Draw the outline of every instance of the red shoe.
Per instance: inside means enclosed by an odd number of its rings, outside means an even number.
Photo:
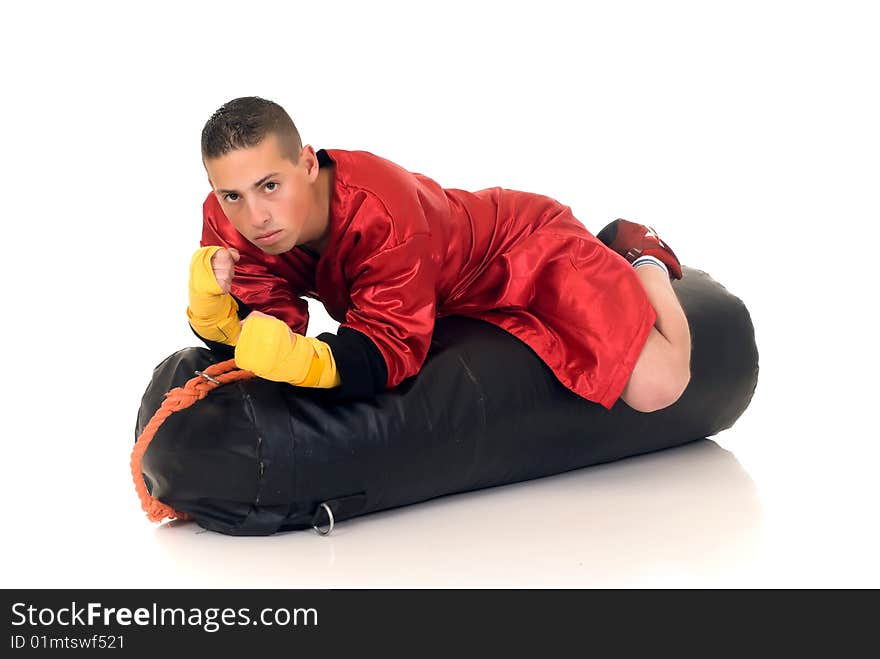
[[[618,218],[602,229],[596,237],[608,247],[625,258],[628,262],[633,263],[638,257],[646,255],[652,256],[662,261],[668,267],[670,279],[682,279],[681,264],[671,248],[663,241],[659,237],[653,228]]]

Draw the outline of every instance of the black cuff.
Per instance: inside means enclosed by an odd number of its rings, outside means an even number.
[[[244,320],[247,315],[251,313],[252,309],[240,299],[234,295],[230,293],[230,296],[235,300],[238,305],[238,309],[237,314],[240,320]]]
[[[375,343],[367,336],[361,332],[352,328],[340,326],[336,334],[326,332],[319,334],[316,338],[328,344],[333,354],[342,385],[328,390],[335,401],[355,398],[372,397],[384,390],[387,380],[387,366],[383,357]]]
[[[232,346],[207,339],[198,334],[192,326],[188,323],[193,333],[222,361],[235,358],[234,357],[235,346]]]

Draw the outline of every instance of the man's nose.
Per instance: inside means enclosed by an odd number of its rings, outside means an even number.
[[[262,228],[268,223],[271,218],[268,209],[258,201],[250,201],[248,204],[248,222],[255,228]]]

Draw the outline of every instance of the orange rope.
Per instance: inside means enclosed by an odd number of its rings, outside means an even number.
[[[202,372],[218,380],[219,384],[197,374],[182,387],[176,387],[165,394],[165,400],[138,438],[131,455],[131,469],[136,490],[141,502],[141,506],[151,521],[160,523],[164,518],[188,520],[193,518],[188,514],[179,512],[150,495],[145,484],[142,471],[142,458],[149,444],[160,426],[172,413],[186,408],[206,397],[209,392],[221,385],[240,380],[246,380],[255,377],[251,371],[237,369],[233,358],[210,366]]]

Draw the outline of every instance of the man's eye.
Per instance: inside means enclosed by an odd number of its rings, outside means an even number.
[[[235,201],[235,199],[231,199],[231,197],[233,197],[237,198],[238,195],[235,193],[226,193],[228,194],[224,195],[224,199],[227,201]]]
[[[272,191],[277,188],[277,182],[270,181],[265,184],[265,186],[276,186],[269,190],[270,191]]]

